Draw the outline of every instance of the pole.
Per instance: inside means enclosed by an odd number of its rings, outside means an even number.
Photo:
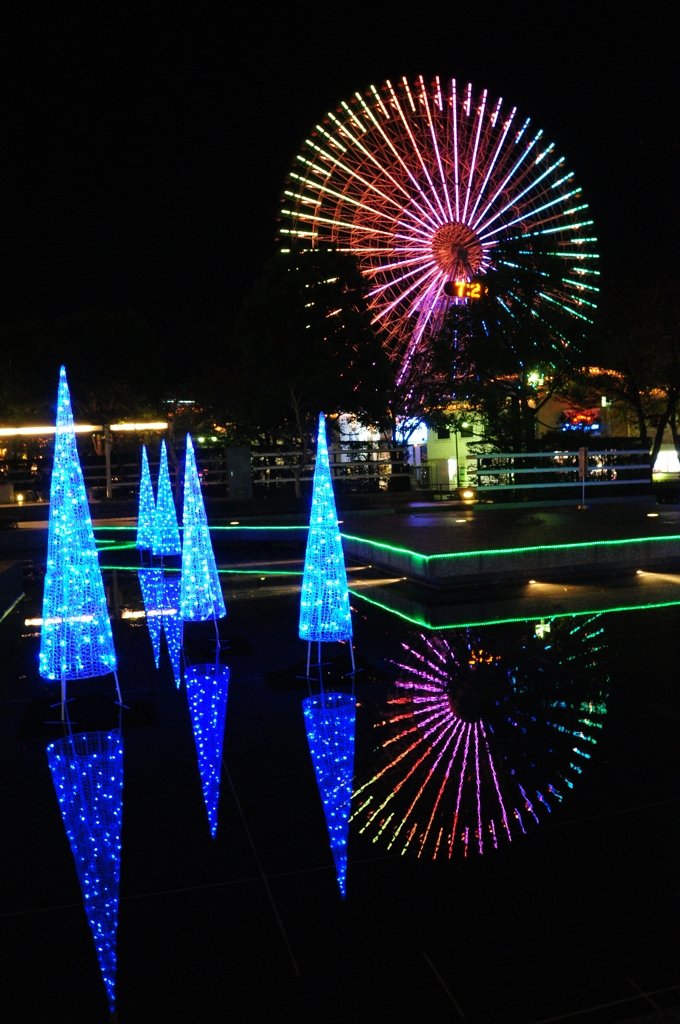
[[[580,447],[578,455],[579,477],[582,483],[582,500],[581,507],[585,508],[585,486],[588,470],[588,451],[587,447]]]
[[[121,618],[120,599],[118,581],[118,569],[112,569],[112,591],[114,610],[114,618],[117,620]]]
[[[111,460],[111,455],[112,443],[110,425],[104,425],[104,448],[105,456],[106,478],[106,499],[112,499],[112,483]]]

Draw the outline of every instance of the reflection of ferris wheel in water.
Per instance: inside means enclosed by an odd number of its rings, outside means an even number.
[[[484,852],[542,822],[564,799],[595,754],[607,709],[599,665],[603,630],[595,616],[576,623],[565,620],[541,624],[537,635],[517,649],[493,654],[472,633],[420,635],[412,644],[401,642],[406,659],[395,664],[399,671],[395,692],[379,710],[374,726],[379,739],[371,776],[356,785],[354,819],[360,832],[387,843],[387,849],[403,854],[414,849],[418,857],[452,857],[455,850]]]
[[[485,91],[473,98],[472,87],[435,79],[429,89],[421,76],[410,84],[405,77],[396,87],[388,80],[380,93],[373,85],[365,96],[357,93],[316,127],[298,157],[284,196],[282,236],[312,247],[330,246],[354,254],[371,285],[369,295],[375,323],[384,328],[390,353],[400,366],[399,379],[405,376],[416,354],[422,351],[450,304],[471,302],[486,291],[487,275],[500,267],[526,273],[538,251],[552,268],[546,288],[536,287],[547,320],[551,308],[560,307],[577,320],[589,320],[597,287],[592,227],[580,189],[553,144],[500,99],[493,103]],[[512,315],[513,289],[496,295],[499,316]]]

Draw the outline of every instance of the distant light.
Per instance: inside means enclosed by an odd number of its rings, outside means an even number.
[[[260,579],[261,580],[263,581],[267,579],[266,578],[265,576],[261,576]]]
[[[200,444],[205,443],[205,437],[198,437],[197,440]]]
[[[641,570],[637,570],[636,574],[638,575],[642,575],[645,573]]]
[[[462,492],[462,497],[465,498],[469,499],[474,497],[474,492],[470,490],[466,490]]]
[[[465,421],[461,424],[463,428],[467,428],[469,425],[470,424],[466,421]]]
[[[647,517],[658,517],[659,514],[654,512],[655,513],[647,513]]]
[[[534,579],[530,579],[529,582],[529,584],[536,584],[536,580]]]
[[[231,520],[230,525],[234,526],[235,525],[240,525],[240,521],[232,521]]]
[[[128,423],[121,423],[111,424],[110,430],[114,431],[138,431],[165,430],[168,426],[167,422],[159,421],[152,421],[150,422]]]
[[[211,436],[210,440],[213,442],[217,442],[218,439],[217,436]]]
[[[465,519],[456,519],[455,522],[458,523],[465,523],[468,521]]]
[[[15,495],[16,501],[21,504],[24,500],[24,495],[20,493]]]
[[[45,437],[53,435],[56,431],[56,426],[50,426],[4,427],[0,428],[0,436],[15,436],[20,435]],[[68,433],[72,430],[77,433],[101,432],[104,428],[99,425],[77,425],[68,428]],[[65,432],[65,428],[60,428],[61,432]]]
[[[41,618],[31,618],[24,621],[24,626],[43,626],[44,623],[49,626],[54,625],[60,625],[64,623],[72,623],[76,622],[81,623],[90,623],[94,621],[94,615],[85,614],[83,615],[73,615],[65,617],[59,616],[53,616],[46,619]]]
[[[143,610],[140,611],[124,610],[121,615],[121,619],[140,619],[146,617],[146,612]]]
[[[670,450],[660,450],[653,468],[654,473],[680,473],[680,464],[677,453],[674,449]]]

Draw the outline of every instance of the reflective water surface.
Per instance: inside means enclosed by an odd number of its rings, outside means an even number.
[[[298,677],[306,654],[296,635],[300,576],[300,558],[286,550],[250,555],[243,573],[223,574],[228,615],[220,624],[221,662],[229,671],[229,699],[176,687],[172,661],[214,666],[215,626],[185,634],[184,653],[152,621],[161,602],[142,594],[133,557],[106,555],[104,574],[124,697],[125,778],[118,941],[117,1000],[119,1019],[184,1020],[207,1015],[219,1000],[238,1019],[365,1021],[403,1016],[530,1024],[572,1013],[588,1021],[623,1021],[680,1002],[676,918],[680,791],[678,780],[680,614],[676,607],[570,616],[538,615],[521,622],[427,631],[359,598],[353,601],[357,653],[354,794],[347,838],[333,844],[332,805],[343,779],[319,784],[303,722],[309,682]],[[62,736],[49,705],[59,696],[37,677],[38,626],[25,624],[40,617],[41,567],[35,564],[25,600],[2,625],[2,778],[7,835],[1,892],[2,923],[12,937],[3,966],[3,992],[14,1021],[50,1019],[55,1001],[70,1008],[68,1020],[106,1020],[107,1006],[78,880],[47,763],[46,746]],[[95,684],[74,683],[69,711],[74,733],[115,731],[118,721],[113,685],[104,677]],[[325,691],[351,694],[347,650],[339,644],[321,667]],[[340,872],[347,892],[344,902],[337,891]],[[225,706],[223,758],[218,750]]]

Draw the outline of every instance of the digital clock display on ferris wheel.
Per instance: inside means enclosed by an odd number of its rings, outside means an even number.
[[[479,281],[453,280],[445,283],[443,287],[443,291],[447,296],[459,299],[479,299],[488,292],[488,288]]]

